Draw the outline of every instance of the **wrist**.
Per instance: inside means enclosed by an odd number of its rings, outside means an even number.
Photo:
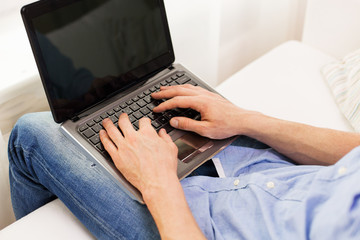
[[[182,188],[178,178],[176,174],[170,174],[169,176],[165,177],[163,181],[159,183],[150,183],[146,185],[148,186],[141,191],[145,203],[149,208],[149,204],[151,206],[154,202],[157,203],[162,199],[162,200],[171,192],[182,190]]]
[[[257,135],[257,134],[263,126],[264,122],[266,122],[269,117],[259,112],[253,111],[241,111],[238,115],[236,121],[233,122],[237,124],[236,125],[237,135],[245,135],[251,137],[253,137]]]

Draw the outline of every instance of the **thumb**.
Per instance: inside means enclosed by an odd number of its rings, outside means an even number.
[[[171,126],[175,128],[187,131],[190,131],[199,133],[203,127],[204,125],[204,123],[200,121],[199,121],[184,117],[175,117],[170,120],[170,122]]]

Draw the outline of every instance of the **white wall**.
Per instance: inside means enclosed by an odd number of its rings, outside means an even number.
[[[308,5],[303,37],[303,42],[338,58],[342,58],[347,54],[360,48],[360,0],[311,0]]]
[[[189,69],[211,85],[216,85],[218,72],[218,54],[220,23],[220,13],[221,1],[217,0],[165,0],[165,5],[176,58],[176,62],[180,63]]]
[[[288,40],[300,40],[302,28],[303,16],[303,10],[305,5],[305,1],[299,0],[279,0],[275,1],[263,0],[245,0],[241,1],[235,0],[227,0],[223,2],[221,12],[220,39],[218,65],[219,71],[217,80],[220,82],[224,80],[253,60],[259,57],[276,46]],[[298,4],[303,2],[303,6]]]
[[[210,84],[215,86],[255,59],[281,43],[292,39],[301,40],[302,30],[306,4],[306,0],[279,0],[275,1],[263,0],[181,0],[165,0],[174,47],[177,60]]]

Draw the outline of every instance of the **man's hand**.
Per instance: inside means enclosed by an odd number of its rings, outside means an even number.
[[[154,112],[161,112],[176,108],[191,108],[201,113],[201,122],[184,117],[175,117],[171,119],[170,123],[173,127],[184,130],[195,132],[203,136],[215,139],[224,139],[235,135],[244,134],[247,123],[246,124],[247,116],[260,114],[255,112],[241,109],[219,95],[208,91],[200,87],[196,87],[188,84],[186,85],[161,87],[160,91],[152,94],[152,97],[156,99],[169,99],[155,108],[154,107]]]
[[[158,134],[151,125],[150,119],[146,118],[141,119],[139,123],[139,131],[136,131],[131,124],[126,114],[122,114],[119,119],[119,126],[123,134],[116,127],[109,118],[103,121],[103,125],[106,131],[100,131],[100,138],[105,148],[110,155],[116,166],[122,173],[126,179],[144,195],[147,190],[156,188],[163,187],[165,183],[169,182],[169,178],[173,179],[177,179],[177,148],[169,136],[164,129],[160,130]]]
[[[150,119],[146,118],[141,119],[139,123],[139,130],[135,131],[126,114],[122,114],[119,119],[119,126],[122,132],[122,134],[117,128],[108,118],[103,121],[103,125],[106,131],[102,130],[100,136],[102,142],[117,167],[128,181],[142,193],[145,202],[156,223],[162,239],[205,239],[194,218],[187,204],[181,185],[177,176],[177,153],[178,149],[164,129],[160,130],[158,134],[151,125]]]

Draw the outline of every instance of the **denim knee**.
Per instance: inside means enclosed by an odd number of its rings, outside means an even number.
[[[38,141],[36,140],[48,132],[54,132],[52,128],[58,127],[56,123],[52,120],[50,113],[46,112],[42,113],[33,113],[27,114],[19,118],[12,131],[9,139],[8,150],[9,160],[12,160],[11,156],[12,152],[16,147],[29,148],[34,147],[32,143],[36,144]]]

